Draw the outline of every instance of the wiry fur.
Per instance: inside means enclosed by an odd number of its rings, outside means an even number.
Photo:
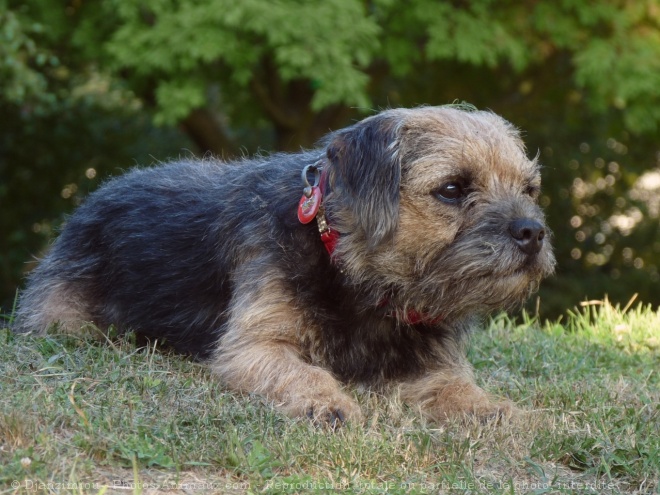
[[[536,203],[540,179],[537,162],[528,159],[517,131],[500,117],[488,112],[470,112],[448,107],[388,110],[328,136],[320,149],[297,154],[280,154],[232,163],[190,160],[134,171],[106,183],[71,216],[49,253],[32,273],[19,301],[16,330],[39,333],[58,322],[65,331],[74,331],[88,321],[101,328],[113,324],[171,344],[177,349],[205,359],[229,388],[262,394],[292,416],[308,415],[331,420],[361,417],[358,405],[342,390],[342,384],[398,385],[404,399],[420,405],[429,416],[440,420],[461,413],[492,414],[510,410],[508,403],[496,403],[476,386],[464,350],[466,336],[483,314],[520,304],[553,269],[554,259],[547,238],[534,254],[525,253],[511,235],[510,222],[522,218],[544,225],[543,215]],[[325,202],[331,227],[342,233],[332,259],[321,242],[315,222],[302,226],[295,216],[302,189],[300,171],[320,159],[329,172]],[[434,192],[440,185],[460,179],[469,193],[457,204],[442,202]],[[412,309],[425,316],[422,322],[411,324],[399,316]]]

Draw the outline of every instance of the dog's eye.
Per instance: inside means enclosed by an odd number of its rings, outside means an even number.
[[[441,201],[453,204],[458,203],[466,194],[466,188],[464,183],[460,181],[453,181],[444,184],[438,188],[437,188],[432,191],[432,195]]]

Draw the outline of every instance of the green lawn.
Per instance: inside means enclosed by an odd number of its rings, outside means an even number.
[[[501,316],[473,338],[471,357],[484,388],[516,401],[526,412],[521,418],[502,425],[465,422],[437,425],[423,421],[416,412],[392,398],[365,392],[355,392],[366,413],[365,425],[349,424],[335,432],[314,427],[307,420],[293,421],[274,412],[265,401],[255,397],[242,397],[226,393],[203,366],[177,356],[137,347],[129,341],[111,343],[62,336],[22,337],[0,329],[0,493],[308,493],[581,493],[660,493],[660,314],[641,308],[620,310],[605,303],[586,307],[556,324],[537,325],[528,321],[515,323]]]

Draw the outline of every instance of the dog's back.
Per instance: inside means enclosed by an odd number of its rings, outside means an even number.
[[[230,276],[232,266],[250,253],[250,244],[266,241],[251,235],[256,226],[267,231],[271,223],[278,222],[278,206],[262,199],[260,189],[267,185],[292,183],[296,187],[291,196],[293,209],[299,190],[299,169],[288,166],[287,155],[274,155],[268,158],[229,164],[213,160],[175,162],[151,168],[137,169],[109,181],[87,199],[67,221],[61,233],[45,257],[29,277],[27,286],[20,297],[14,327],[17,332],[41,333],[56,322],[63,331],[75,332],[89,322],[102,328],[114,323],[122,330],[134,329],[143,335],[166,340],[180,351],[203,357],[209,356],[222,331],[232,283]],[[290,175],[294,180],[282,180]]]

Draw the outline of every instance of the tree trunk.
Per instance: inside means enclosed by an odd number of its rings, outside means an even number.
[[[275,124],[276,138],[276,145],[279,150],[298,152],[302,149],[310,149],[317,143],[319,139],[328,133],[345,125],[349,117],[353,112],[350,108],[343,105],[336,105],[327,108],[317,113],[313,113],[310,108],[305,118],[301,119],[295,127],[290,127]]]
[[[229,159],[238,155],[238,147],[234,141],[230,138],[220,119],[209,110],[205,108],[199,108],[192,111],[181,123],[183,129],[195,144],[202,155],[210,152],[213,155],[223,159]]]

